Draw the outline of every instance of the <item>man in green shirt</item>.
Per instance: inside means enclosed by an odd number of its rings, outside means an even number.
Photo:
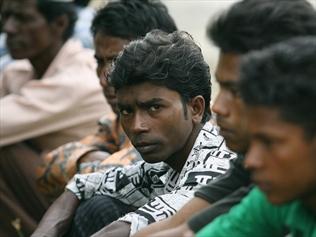
[[[249,132],[251,139],[248,152],[245,159],[245,167],[251,171],[253,180],[257,187],[238,205],[232,208],[230,212],[219,217],[197,233],[197,237],[244,236],[284,236],[289,233],[293,236],[316,237],[316,231],[316,130],[316,37],[302,37],[270,47],[265,50],[251,53],[247,55],[242,59],[240,75],[240,94],[246,106]]]

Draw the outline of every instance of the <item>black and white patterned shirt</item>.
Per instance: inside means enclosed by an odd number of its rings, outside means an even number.
[[[75,175],[72,181],[68,184],[66,188],[71,191],[80,199],[88,199],[95,195],[107,195],[116,198],[125,203],[139,208],[135,211],[130,213],[119,219],[131,223],[131,235],[149,224],[166,218],[174,214],[187,202],[193,197],[194,192],[197,188],[227,171],[229,167],[229,160],[236,158],[236,154],[229,150],[226,146],[223,138],[218,133],[218,129],[208,121],[201,130],[197,138],[185,164],[180,173],[174,170],[164,162],[152,164],[141,161],[133,165],[125,167],[114,167],[106,171],[80,175]]]

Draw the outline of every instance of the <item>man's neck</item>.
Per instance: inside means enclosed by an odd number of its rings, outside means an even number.
[[[304,205],[316,215],[316,193],[315,193],[311,195],[310,195],[307,197],[303,199],[303,201]]]
[[[178,172],[181,172],[182,169],[187,160],[190,153],[199,134],[204,125],[204,124],[201,123],[194,126],[191,133],[184,146],[184,147],[185,148],[180,151],[175,153],[171,156],[165,161],[168,165]]]
[[[49,66],[52,62],[60,50],[63,45],[64,42],[60,41],[42,52],[35,57],[29,59],[33,67],[34,67],[35,75],[37,79],[41,79],[47,70]]]

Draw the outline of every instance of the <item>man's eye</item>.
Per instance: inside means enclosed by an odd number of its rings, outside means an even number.
[[[151,112],[155,112],[159,110],[161,107],[160,105],[153,105],[149,107],[149,111]]]
[[[239,92],[238,88],[231,88],[230,90],[233,96],[235,97],[239,97],[240,95],[240,90]]]
[[[273,141],[267,138],[261,138],[260,140],[261,144],[265,146],[267,148],[271,147],[273,143]]]
[[[130,114],[132,112],[126,109],[120,109],[120,113],[122,116],[126,116]]]

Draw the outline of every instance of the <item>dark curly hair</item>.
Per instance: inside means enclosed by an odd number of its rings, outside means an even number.
[[[292,0],[288,1],[280,0],[243,0],[233,5],[230,9],[219,16],[215,21],[210,23],[207,30],[208,37],[224,52],[230,52],[242,54],[255,49],[261,49],[267,46],[290,38],[299,36],[316,35],[316,12],[310,3],[304,0]]]
[[[156,85],[164,86],[179,93],[182,99],[183,103],[186,103],[196,96],[202,95],[205,101],[205,109],[203,119],[203,123],[208,119],[210,103],[211,87],[209,68],[202,55],[201,50],[194,42],[191,36],[185,32],[176,32],[168,34],[159,30],[153,30],[144,37],[144,39],[132,41],[121,53],[118,57],[110,77],[111,84],[118,90],[123,87],[137,84],[145,82],[149,82]]]
[[[73,3],[69,2],[60,2],[49,0],[37,0],[37,6],[39,11],[45,18],[49,23],[58,17],[65,14],[68,18],[69,24],[63,35],[63,40],[65,41],[70,38],[73,34],[75,25],[77,19],[77,15],[76,11],[75,6]]]
[[[299,37],[273,46],[262,51],[255,51],[243,57],[241,66],[240,83],[240,88],[241,96],[246,104],[250,106],[262,106],[277,109],[284,120],[293,123],[297,124],[304,128],[307,137],[314,137],[316,134],[316,112],[315,108],[316,102],[316,37]]]
[[[176,24],[168,12],[168,10],[164,4],[157,0],[154,1],[150,0],[121,0],[119,1],[111,1],[103,8],[98,11],[92,23],[91,30],[94,36],[98,32],[108,35],[130,40],[145,36],[145,34],[154,29],[159,29],[169,33],[177,30]]]

